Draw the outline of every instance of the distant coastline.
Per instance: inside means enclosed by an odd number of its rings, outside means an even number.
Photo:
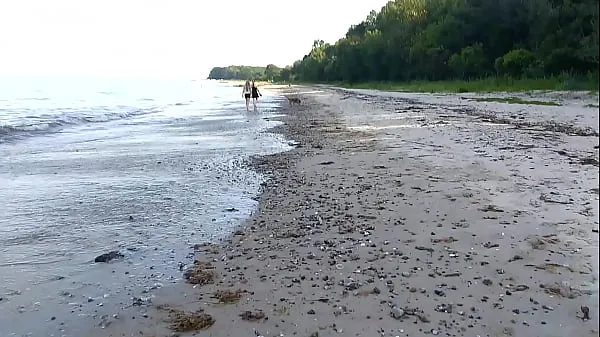
[[[220,80],[227,80],[240,81],[253,80],[263,82],[273,82],[290,81],[292,78],[292,67],[287,67],[281,68],[272,64],[270,64],[264,67],[237,65],[233,65],[222,67],[213,67],[208,75],[207,79]]]

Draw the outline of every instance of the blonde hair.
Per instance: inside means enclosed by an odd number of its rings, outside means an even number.
[[[245,89],[250,89],[251,87],[250,81],[248,80],[247,80],[244,86]]]

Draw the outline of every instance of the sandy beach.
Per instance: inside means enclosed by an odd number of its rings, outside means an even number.
[[[135,305],[111,324],[93,328],[89,336],[436,336],[598,336],[598,96],[585,93],[538,93],[521,96],[560,103],[556,106],[480,102],[475,94],[417,94],[335,89],[328,87],[270,87],[282,93],[301,96],[302,105],[284,108],[284,124],[274,130],[299,144],[293,151],[258,158],[251,164],[270,178],[264,185],[257,212],[225,243],[194,246],[196,264],[182,266],[182,280],[158,290],[151,304]]]

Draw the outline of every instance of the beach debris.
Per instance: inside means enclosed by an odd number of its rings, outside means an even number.
[[[550,235],[545,235],[541,237],[537,236],[533,236],[528,238],[528,241],[532,248],[536,249],[541,250],[545,249],[548,245],[555,244],[559,243],[560,241],[557,237],[556,239],[556,234],[548,234]]]
[[[529,289],[530,288],[526,285],[521,284],[519,285],[506,285],[508,286],[504,287],[510,291],[515,292],[525,291]]]
[[[448,273],[442,275],[445,277],[457,277],[461,276],[461,273],[459,272],[451,272],[453,273]]]
[[[225,211],[230,212],[238,212],[239,210],[233,207],[228,207],[230,208],[226,208]]]
[[[514,255],[513,257],[508,260],[508,262],[514,262],[520,260],[524,259],[523,258],[522,256],[518,255]]]
[[[131,306],[141,306],[145,304],[149,304],[152,303],[152,299],[148,297],[143,297],[137,298],[139,297],[133,297]]]
[[[430,321],[426,314],[421,310],[417,308],[403,308],[404,312],[406,315],[413,316],[417,317],[421,322],[425,323],[429,323]]]
[[[500,244],[496,243],[487,242],[483,244],[483,247],[486,248],[490,249],[491,248],[495,248],[500,246],[498,245]]]
[[[585,321],[590,320],[590,311],[589,307],[585,306],[581,306],[582,315],[581,319]]]
[[[573,204],[574,200],[570,197],[561,195],[555,192],[551,192],[550,195],[542,193],[539,197],[539,200],[548,203],[559,204],[568,205]]]
[[[242,295],[245,291],[244,291],[240,289],[234,290],[227,289],[225,290],[218,290],[213,294],[212,298],[216,299],[221,303],[229,304],[238,302],[241,299]]]
[[[551,306],[546,305],[542,305],[542,309],[545,310],[550,311],[554,311],[554,308]]]
[[[169,308],[164,308],[169,311],[169,317],[170,329],[176,332],[188,332],[202,330],[207,329],[215,323],[215,319],[210,315],[202,312],[190,313],[175,309]]]
[[[535,269],[542,270],[555,274],[559,274],[559,270],[562,268],[567,270],[570,272],[582,274],[588,274],[590,273],[582,270],[580,270],[565,264],[549,263],[545,263],[543,264],[535,265],[531,264],[527,264],[524,266],[530,267],[534,267]]]
[[[381,291],[377,288],[375,288],[372,290],[365,289],[355,292],[356,297],[357,296],[367,296],[372,294],[376,294],[380,293],[375,291]]]
[[[494,205],[488,205],[480,209],[480,211],[485,212],[504,212],[504,210],[503,210],[498,207]]]
[[[98,326],[102,329],[104,329],[112,324],[113,322],[110,317],[110,316],[105,314],[105,315],[100,316],[100,321],[98,324]]]
[[[100,255],[95,258],[94,262],[99,263],[107,263],[115,259],[122,258],[125,256],[118,251],[110,251],[110,252],[103,254]]]
[[[459,240],[454,238],[454,237],[451,236],[449,237],[437,239],[431,239],[431,242],[434,243],[452,243],[457,241]]]
[[[245,311],[240,314],[240,316],[243,320],[250,321],[259,321],[265,319],[267,319],[265,314],[261,311],[251,312],[253,311]]]
[[[185,271],[184,276],[188,283],[200,285],[204,285],[208,284],[213,283],[218,274],[213,270],[214,266],[209,262],[196,260],[191,268]]]
[[[416,246],[415,249],[417,250],[428,251],[429,253],[433,253],[434,251],[434,249],[430,247],[418,246]]]
[[[294,238],[299,238],[305,236],[306,234],[300,231],[294,230],[296,231],[289,230],[287,231],[285,231],[278,233],[275,234],[275,237],[279,239]]]
[[[439,304],[435,309],[436,312],[448,313],[452,313],[453,311],[453,305],[451,304]]]
[[[545,292],[549,294],[566,298],[573,299],[578,297],[584,294],[590,294],[590,292],[584,291],[579,290],[571,287],[566,281],[561,283],[545,284],[539,285]]]

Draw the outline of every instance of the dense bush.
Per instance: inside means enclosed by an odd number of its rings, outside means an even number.
[[[513,78],[544,78],[564,74],[581,77],[598,77],[598,0],[392,0],[379,11],[371,11],[364,21],[350,27],[345,36],[332,45],[316,39],[310,51],[292,66],[281,69],[273,65],[265,67],[234,67],[214,68],[208,77],[215,79],[254,79],[280,81],[296,80],[310,82],[379,82],[427,80],[466,80],[494,75]]]
[[[598,0],[430,0],[395,0],[389,2],[378,12],[372,11],[363,22],[350,27],[345,37],[333,44],[315,41],[309,53],[294,64],[292,71],[297,80],[310,82],[329,81],[353,82],[468,79],[485,77],[491,74],[514,77],[542,77],[564,73],[579,75],[598,72]]]

